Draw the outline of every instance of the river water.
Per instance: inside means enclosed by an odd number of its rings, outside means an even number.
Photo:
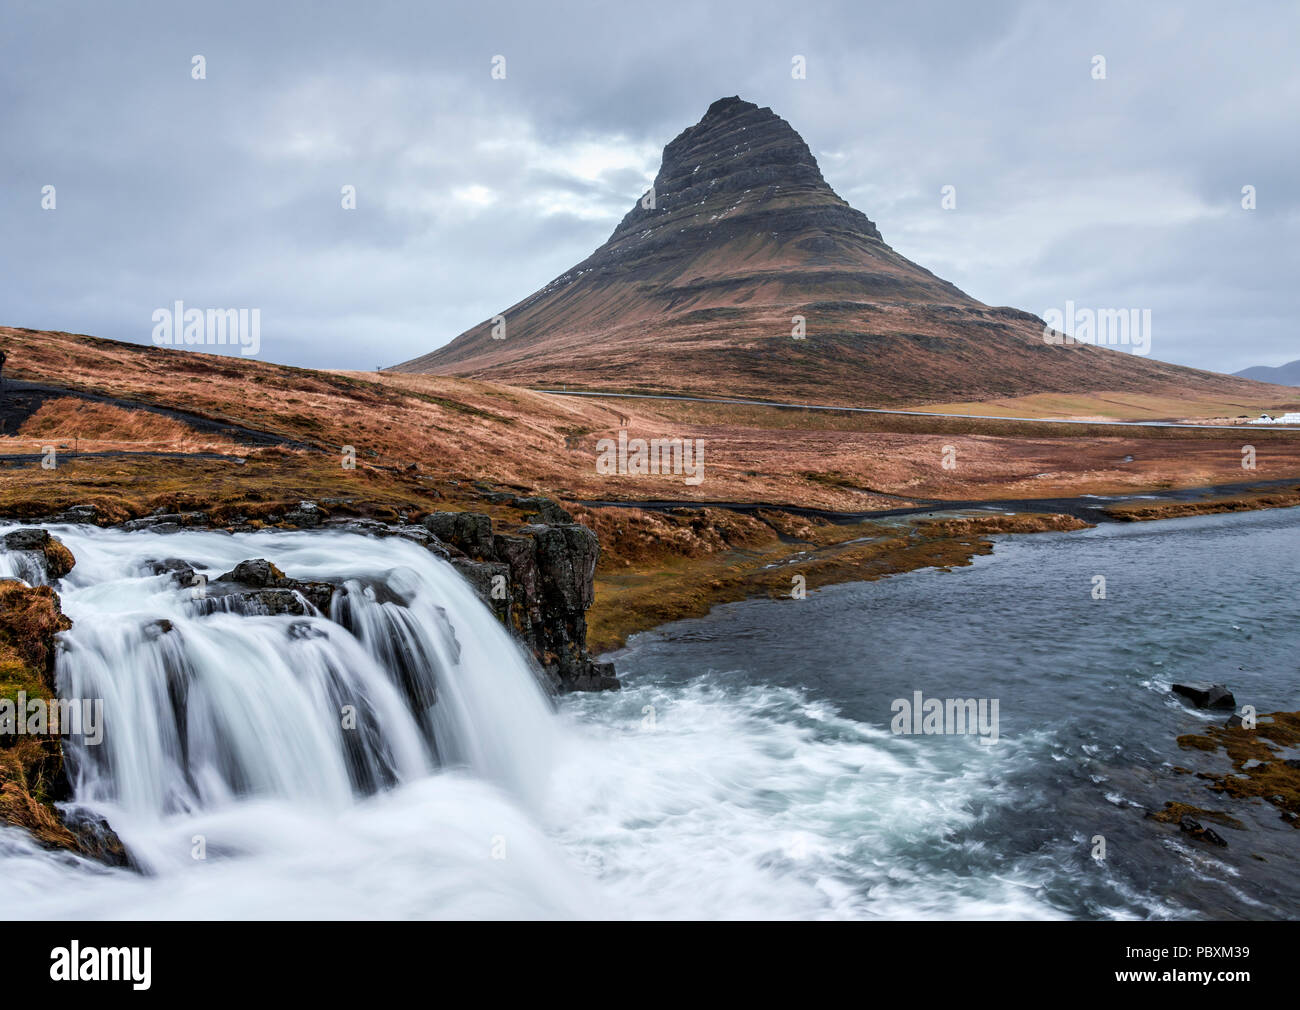
[[[441,917],[834,918],[1295,918],[1300,912],[1299,836],[1265,803],[1224,802],[1174,766],[1225,771],[1224,758],[1179,749],[1174,738],[1224,718],[1193,711],[1168,694],[1174,680],[1221,680],[1261,712],[1300,708],[1300,625],[1294,588],[1300,553],[1300,510],[1292,509],[999,538],[994,553],[953,572],[923,571],[811,593],[806,600],[744,601],[635,637],[617,658],[623,692],[565,697],[552,709],[517,649],[447,565],[407,542],[323,533],[151,534],[52,527],[79,559],[61,594],[75,625],[59,661],[64,695],[105,698],[107,730],[100,752],[80,754],[76,801],[109,818],[142,871],[112,870],[38,848],[18,829],[0,829],[5,916],[50,918]],[[175,556],[215,575],[250,557],[268,557],[294,577],[347,579],[348,628],[326,619],[200,612],[146,562]],[[923,697],[997,700],[997,737],[893,733],[895,700]],[[1218,828],[1229,848],[1209,847],[1143,815],[1172,799],[1231,811],[1245,829]],[[339,733],[338,711],[344,704],[371,714],[360,742]],[[178,725],[168,683],[187,682],[190,714]],[[158,617],[173,621],[171,634],[150,633]]]

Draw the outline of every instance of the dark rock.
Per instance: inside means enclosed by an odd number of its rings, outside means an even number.
[[[34,585],[53,583],[70,572],[76,563],[72,553],[57,539],[41,528],[21,528],[0,537],[0,550],[19,555],[19,568],[24,580]]]
[[[499,562],[479,562],[464,558],[457,558],[451,562],[471,586],[480,598],[496,615],[504,623],[508,623],[511,602],[509,590],[510,578],[510,569],[507,564]],[[505,594],[497,593],[494,598],[494,589],[498,586],[505,586]]]
[[[23,528],[4,535],[2,541],[6,550],[11,551],[41,551],[50,538],[50,534],[46,530],[37,528]]]
[[[529,640],[527,629],[542,622],[543,616],[539,591],[539,578],[535,550],[535,543],[531,537],[497,534],[493,537],[493,550],[496,557],[508,566],[512,597],[512,611],[515,630]]]
[[[522,497],[514,500],[514,506],[524,511],[526,520],[538,523],[552,525],[573,524],[573,517],[556,502],[544,497]]]
[[[170,571],[172,584],[178,588],[187,589],[200,589],[206,585],[206,576],[200,574],[194,568],[186,567]]]
[[[192,573],[194,569],[192,564],[177,558],[167,558],[159,560],[151,560],[145,564],[145,570],[154,575],[159,575],[171,573]]]
[[[156,533],[173,533],[184,527],[194,528],[207,526],[209,521],[204,513],[196,511],[181,513],[154,510],[149,516],[120,523],[119,528],[129,531],[137,531],[144,530]]]
[[[592,530],[577,524],[555,526],[529,526],[524,529],[533,535],[544,594],[558,601],[564,610],[570,612],[584,612],[594,603],[594,576],[599,553],[599,540]]]
[[[600,544],[594,532],[578,524],[548,525],[532,524],[522,528],[519,534],[496,534],[493,539],[493,554],[509,568],[510,607],[508,624],[521,641],[529,647],[555,687],[561,690],[603,690],[618,687],[609,664],[594,664],[586,650],[587,629],[585,615],[594,600],[594,575]]]
[[[1179,823],[1180,830],[1193,838],[1221,847],[1227,847],[1228,843],[1212,829],[1204,826],[1194,819],[1184,816]]]
[[[1232,709],[1236,707],[1235,696],[1222,684],[1175,684],[1171,686],[1173,692],[1191,701],[1196,707],[1214,709]]]
[[[379,520],[363,518],[329,520],[326,525],[331,529],[353,534],[380,537],[399,537],[419,544],[445,560],[461,553],[458,549],[450,548],[424,526],[413,524],[390,525]]]
[[[570,690],[590,691],[619,690],[621,686],[615,675],[616,671],[612,662],[599,662],[588,659],[582,672],[574,680]]]
[[[382,536],[391,535],[391,527],[379,520],[364,518],[334,518],[327,521],[325,525],[329,528],[336,531],[361,535]]]
[[[170,620],[164,619],[157,619],[146,624],[143,628],[144,633],[147,638],[151,640],[155,640],[165,634],[172,632],[174,629],[174,625]]]
[[[239,563],[231,572],[225,573],[209,584],[201,597],[209,603],[201,609],[235,609],[239,612],[276,615],[287,614],[306,616],[309,612],[304,601],[322,613],[327,613],[336,588],[327,582],[307,582],[291,579],[267,559],[250,559]]]
[[[473,559],[481,561],[494,560],[492,524],[490,517],[483,513],[467,512],[437,512],[425,517],[424,527],[441,541],[457,548]]]
[[[244,585],[262,588],[283,585],[289,581],[283,572],[266,559],[251,559],[239,563],[233,570],[218,577],[217,581],[226,582],[234,582]]]
[[[149,530],[154,531],[160,527],[169,526],[177,529],[181,524],[182,520],[179,514],[162,513],[143,518],[128,521],[121,524],[120,528],[129,531]]]
[[[287,510],[282,518],[283,523],[300,528],[315,528],[321,525],[326,517],[325,513],[314,503],[309,501],[302,501],[292,509]]]
[[[309,640],[322,639],[326,637],[324,632],[316,626],[306,622],[294,622],[289,628],[289,634],[291,639],[296,640]]]
[[[71,507],[53,517],[51,521],[56,523],[75,524],[94,524],[99,516],[98,508],[93,505],[81,505]]]
[[[61,816],[64,824],[76,838],[79,850],[82,854],[111,866],[125,867],[129,865],[129,859],[124,844],[104,818],[80,807],[74,807],[62,811]]]

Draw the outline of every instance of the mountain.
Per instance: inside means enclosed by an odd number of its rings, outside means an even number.
[[[877,405],[983,399],[1046,392],[1117,391],[1259,396],[1242,381],[1084,344],[1052,345],[1044,340],[1044,321],[1027,312],[986,306],[890,248],[870,219],[834,194],[800,134],[770,110],[734,97],[714,101],[701,120],[668,143],[652,190],[632,207],[606,242],[584,261],[502,313],[504,328],[488,319],[438,349],[392,369],[487,378],[521,385],[752,396],[808,402]],[[797,315],[804,318],[805,338],[793,338]]]
[[[1253,366],[1237,372],[1233,375],[1248,379],[1280,385],[1293,386],[1300,386],[1300,359],[1278,366]]]

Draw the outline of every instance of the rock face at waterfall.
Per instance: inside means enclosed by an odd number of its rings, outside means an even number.
[[[76,562],[70,551],[59,541],[43,529],[26,528],[13,531],[0,538],[0,550],[12,555],[23,578],[31,585],[47,585],[61,578],[71,570]]]
[[[1089,345],[1047,343],[1044,320],[1026,311],[986,306],[888,246],[874,223],[832,191],[803,137],[771,110],[733,96],[713,102],[701,120],[668,143],[650,194],[637,201],[601,247],[546,286],[485,321],[436,350],[390,369],[483,378],[530,386],[761,397],[802,402],[888,406],[1057,392],[1194,390],[1248,394],[1247,382]]]
[[[472,512],[438,512],[417,521],[388,522],[349,515],[331,515],[329,509],[311,502],[290,503],[253,525],[240,516],[218,518],[201,512],[171,513],[166,511],[122,522],[120,528],[161,533],[216,527],[240,533],[270,528],[330,530],[411,540],[455,566],[476,589],[486,604],[529,650],[558,691],[580,691],[618,689],[613,664],[596,662],[587,651],[586,612],[594,601],[594,572],[599,553],[599,539],[550,499],[495,492],[483,494],[486,502],[519,510],[526,522],[505,532],[495,531],[490,515]],[[201,595],[201,610],[232,609],[242,613],[305,614],[304,602],[327,614],[334,588],[330,583],[298,581],[277,569],[273,559],[251,559],[206,584]],[[170,573],[176,586],[194,588],[197,574],[187,561],[168,557],[154,562],[155,574]],[[33,566],[44,546],[36,540],[45,532],[28,529],[10,550],[31,552]],[[93,508],[85,507],[50,517],[49,522],[90,522],[97,519]],[[503,578],[505,595],[493,579]],[[57,571],[57,559],[49,563]]]
[[[125,865],[127,858],[122,842],[104,821],[55,807],[53,802],[70,798],[70,789],[60,737],[51,734],[27,735],[15,732],[0,719],[0,822],[24,828],[41,844],[116,865]],[[0,581],[0,710],[18,715],[16,703],[55,699],[55,670],[56,636],[72,626],[62,611],[59,597],[49,585],[28,586],[16,580]],[[31,564],[39,564],[47,582],[63,576],[76,564],[69,550],[43,530],[18,530],[7,535],[0,545],[10,551],[32,555]]]
[[[618,689],[613,664],[594,661],[586,649],[586,612],[594,601],[594,579],[600,544],[595,532],[573,521],[557,504],[546,499],[519,499],[544,522],[527,523],[510,533],[495,532],[490,515],[471,512],[441,512],[428,515],[421,524],[390,525],[352,518],[323,522],[324,528],[409,539],[453,563],[486,604],[533,655],[554,687],[562,692]],[[328,582],[294,580],[268,559],[248,559],[204,586],[196,605],[203,611],[230,610],[245,614],[306,615],[310,606],[327,615],[336,588]],[[169,573],[177,587],[195,587],[196,571],[179,559],[164,559],[154,564],[155,573]]]
[[[575,523],[527,524],[514,534],[493,533],[491,519],[483,513],[435,513],[426,519],[427,527],[460,554],[452,562],[475,588],[482,599],[534,654],[554,686],[561,690],[603,690],[619,688],[612,663],[595,662],[586,650],[587,628],[585,614],[594,601],[594,579],[600,544],[594,531]]]

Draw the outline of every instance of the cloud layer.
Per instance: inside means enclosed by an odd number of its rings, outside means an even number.
[[[1300,163],[1300,77],[1294,56],[1300,13],[1294,5],[964,3],[740,3],[627,5],[537,1],[470,5],[253,3],[6,4],[0,16],[0,223],[0,322],[148,342],[154,308],[172,305],[261,308],[263,357],[304,366],[362,368],[395,363],[435,348],[551,280],[600,245],[654,176],[662,147],[720,96],[735,94],[773,108],[805,137],[835,190],[874,220],[890,245],[983,301],[1041,312],[1065,304],[1153,310],[1153,357],[1222,371],[1300,358],[1296,329],[1300,226],[1295,167]],[[807,79],[791,78],[792,56],[806,58]],[[1255,186],[1257,209],[1242,209],[1242,186]],[[42,187],[55,186],[56,210],[42,210]],[[342,209],[341,188],[355,186],[356,210]],[[942,187],[955,186],[956,209],[941,209]],[[204,56],[206,79],[192,78],[192,56]],[[1093,78],[1094,56],[1105,56],[1106,79]],[[491,77],[496,55],[505,56],[506,78]]]

